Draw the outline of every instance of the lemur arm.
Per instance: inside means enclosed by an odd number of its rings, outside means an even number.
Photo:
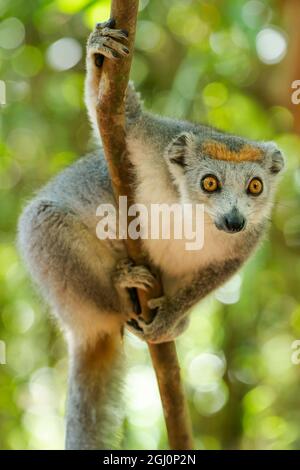
[[[221,285],[235,273],[241,266],[243,262],[243,258],[234,258],[220,263],[208,266],[204,269],[199,271],[190,283],[179,289],[176,295],[171,297],[165,296],[159,299],[151,299],[149,305],[151,307],[157,307],[157,312],[152,322],[148,324],[139,318],[137,326],[141,329],[135,328],[135,333],[147,341],[154,343],[170,341],[179,335],[186,328],[189,309],[202,299]],[[130,322],[130,328],[133,329],[135,325]]]
[[[188,323],[189,310],[197,303],[224,283],[234,275],[242,266],[257,246],[265,229],[265,225],[263,222],[247,234],[247,238],[241,240],[236,247],[236,251],[239,255],[233,256],[218,263],[210,264],[196,272],[191,282],[187,283],[180,288],[174,296],[165,296],[158,299],[151,299],[149,302],[149,308],[157,309],[154,318],[151,323],[147,323],[138,317],[136,322],[129,322],[129,328],[133,330],[136,335],[149,342],[159,343],[173,340],[185,330]]]

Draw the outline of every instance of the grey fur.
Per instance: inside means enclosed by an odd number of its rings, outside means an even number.
[[[161,117],[143,111],[139,96],[131,85],[127,91],[126,114],[127,141],[134,170],[135,201],[143,204],[184,202],[205,203],[206,212],[207,242],[200,253],[187,253],[183,251],[183,243],[172,240],[145,240],[143,247],[150,260],[161,275],[166,296],[156,301],[157,313],[150,326],[135,318],[138,328],[130,327],[136,334],[149,341],[158,342],[169,340],[181,333],[187,324],[187,311],[196,303],[232,276],[251,254],[264,231],[270,212],[277,180],[276,172],[282,169],[283,161],[278,149],[265,143],[254,143],[232,135],[228,135],[208,127]],[[18,240],[20,250],[32,276],[56,314],[66,334],[71,358],[67,426],[67,448],[108,448],[108,440],[116,426],[110,404],[111,391],[119,370],[119,347],[113,353],[108,366],[86,371],[84,358],[102,341],[119,335],[124,323],[135,315],[126,288],[138,287],[147,288],[152,278],[145,268],[133,269],[128,262],[121,262],[127,258],[123,240],[100,241],[96,236],[96,209],[102,203],[115,203],[102,149],[98,149],[96,153],[87,156],[65,170],[44,187],[28,205],[20,218]],[[97,136],[96,108],[101,69],[95,65],[95,54],[103,54],[112,59],[112,51],[124,51],[115,40],[121,37],[121,31],[112,30],[106,25],[98,27],[89,40],[87,52],[87,73],[85,95],[89,115]],[[224,143],[235,152],[247,143],[259,147],[265,155],[262,162],[234,163],[214,160],[201,152],[201,144],[208,139]],[[238,207],[247,220],[247,227],[243,232],[233,235],[218,231],[215,223],[232,207]],[[200,180],[205,173],[216,173],[222,182],[223,188],[219,194],[207,195],[200,188]],[[250,199],[245,190],[247,181],[255,174],[264,181],[264,193],[259,197]],[[102,40],[109,37],[109,43]]]
[[[69,450],[75,450],[79,449],[83,450],[106,449],[117,448],[119,444],[121,436],[118,430],[122,421],[122,398],[120,393],[122,382],[121,378],[124,367],[122,355],[118,354],[115,359],[111,364],[107,364],[107,370],[100,366],[96,369],[92,368],[87,368],[85,364],[81,364],[82,356],[85,357],[86,351],[81,351],[77,349],[70,355],[72,359],[70,367],[69,382],[69,388],[67,408],[68,423],[66,437],[66,448]]]

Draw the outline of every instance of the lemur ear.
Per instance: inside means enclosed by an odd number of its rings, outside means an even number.
[[[167,153],[168,159],[170,163],[182,168],[183,170],[187,165],[187,157],[194,144],[194,134],[187,132],[183,132],[176,137],[169,145],[167,149]]]
[[[269,169],[272,174],[277,174],[282,171],[285,165],[284,158],[281,151],[279,149],[274,143],[270,143],[269,145],[268,152],[270,157],[269,164]]]

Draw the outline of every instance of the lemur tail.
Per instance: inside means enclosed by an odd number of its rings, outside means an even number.
[[[122,371],[122,342],[120,337],[106,335],[99,338],[95,344],[89,347],[72,349],[70,369],[66,440],[66,450],[85,450],[112,449],[117,447],[119,439],[118,432],[122,418],[122,411],[120,394]]]

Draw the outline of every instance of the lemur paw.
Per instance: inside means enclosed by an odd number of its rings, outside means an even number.
[[[174,332],[164,328],[164,326],[158,327],[156,324],[152,325],[153,322],[147,324],[141,317],[135,317],[137,318],[132,318],[127,322],[127,326],[130,332],[131,332],[142,340],[151,343],[155,344],[173,341],[178,335]]]
[[[148,302],[149,308],[159,308],[153,320],[149,323],[145,322],[140,316],[136,316],[127,323],[129,326],[129,330],[141,339],[150,343],[160,343],[172,341],[185,331],[189,323],[189,318],[186,316],[174,322],[172,312],[169,313],[165,297],[161,297],[156,299],[152,299]]]
[[[161,307],[164,301],[165,301],[165,297],[163,296],[161,297],[149,299],[147,303],[150,310],[155,310]]]
[[[134,263],[127,259],[126,259],[119,262],[116,267],[113,276],[114,284],[124,289],[130,289],[134,288],[141,289],[146,291],[152,287],[153,287],[156,281],[155,278],[149,270],[144,266],[138,266],[134,265]]]
[[[174,338],[176,338],[186,331],[185,330],[188,328],[190,322],[190,318],[191,317],[187,316],[180,321],[175,326],[173,330]]]
[[[129,50],[121,41],[127,42],[128,38],[128,34],[126,31],[118,29],[113,29],[115,24],[114,20],[110,20],[103,23],[97,23],[95,30],[89,35],[87,46],[87,53],[89,57],[94,57],[96,67],[97,66],[101,66],[103,61],[103,56],[104,56],[110,59],[116,59],[129,54]]]

